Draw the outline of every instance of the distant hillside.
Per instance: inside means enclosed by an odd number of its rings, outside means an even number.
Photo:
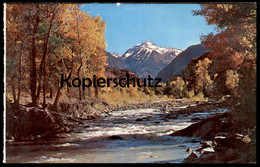
[[[175,59],[159,72],[156,78],[162,78],[162,82],[166,82],[171,76],[176,76],[180,75],[185,68],[186,68],[190,61],[193,57],[198,57],[202,55],[207,51],[206,47],[202,44],[196,44],[198,45],[193,45],[189,47],[184,51],[178,55]]]
[[[105,72],[105,76],[108,78],[118,78],[118,79],[122,78],[126,78],[127,76],[127,74],[129,74],[129,78],[138,78],[137,74],[128,69],[122,69],[114,68],[106,67]],[[126,82],[127,81],[123,80],[122,84],[126,84]],[[132,81],[129,82],[132,83]],[[142,80],[141,83],[143,83]]]
[[[108,60],[107,58],[108,67],[115,68],[124,69],[128,68],[127,67],[123,61],[123,60],[120,59],[120,54],[119,54],[112,52],[113,53],[107,52]]]

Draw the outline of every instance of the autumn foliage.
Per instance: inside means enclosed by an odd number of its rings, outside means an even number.
[[[54,3],[40,4],[26,4],[6,4],[6,57],[7,61],[6,66],[7,76],[6,80],[8,93],[11,92],[11,97],[16,105],[19,105],[21,94],[25,94],[30,95],[31,99],[29,106],[38,106],[40,101],[45,109],[46,101],[46,95],[48,94],[50,98],[54,98],[53,106],[56,106],[61,95],[60,78],[61,73],[67,75],[71,73],[72,77],[79,77],[91,75],[103,76],[105,70],[106,60],[105,51],[106,47],[105,42],[106,42],[104,32],[107,24],[98,16],[93,17],[79,8],[80,4],[58,4]],[[80,100],[87,96],[79,89],[78,95]],[[98,96],[98,89],[94,93]],[[71,90],[67,88],[68,93]]]
[[[179,90],[182,90],[183,97],[187,97],[204,95],[200,97],[214,97],[226,95],[230,95],[233,100],[234,108],[234,116],[237,121],[243,122],[243,125],[249,124],[255,126],[256,97],[256,3],[230,3],[220,4],[213,3],[209,4],[201,4],[201,10],[193,11],[194,15],[199,15],[203,16],[208,24],[216,26],[216,32],[201,36],[202,43],[206,46],[209,51],[197,58],[192,59],[187,68],[183,72],[182,78],[185,83]],[[169,82],[177,82],[181,79],[178,77],[176,78],[171,78]],[[178,92],[175,96],[181,96]],[[175,85],[175,89],[179,87]],[[253,120],[250,122],[246,121],[248,120]]]

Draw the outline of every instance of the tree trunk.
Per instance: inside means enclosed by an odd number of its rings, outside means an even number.
[[[44,73],[45,67],[42,66],[45,66],[45,60],[47,56],[48,47],[48,43],[50,35],[50,33],[51,31],[54,18],[57,11],[56,12],[56,8],[54,8],[53,11],[53,13],[50,23],[47,34],[46,38],[43,45],[43,50],[44,50],[42,59],[40,64],[39,73],[40,71],[39,78],[40,76],[38,84],[37,96],[36,94],[37,98],[38,99],[39,99],[42,86],[41,87],[42,74]],[[44,84],[43,88],[45,86]]]
[[[79,100],[81,101],[82,100],[81,91],[81,87],[80,86],[78,87],[79,93]],[[82,65],[81,63],[80,68],[79,66],[77,73],[79,79],[80,77],[80,70]]]
[[[91,87],[89,87],[87,88],[88,92],[88,97],[91,97]]]
[[[78,69],[77,73],[78,75],[79,80],[80,78],[80,71],[83,64],[82,60],[81,49],[82,48],[79,49],[80,53],[80,58],[81,62],[79,63],[81,63]],[[77,28],[78,42],[79,46],[81,46],[80,40],[79,29],[78,25],[78,21],[76,22],[77,24]],[[81,88],[79,85],[78,90],[79,88],[79,99],[81,102],[82,98],[81,93]]]
[[[83,90],[82,93],[82,99],[85,100],[85,90]]]
[[[70,91],[68,84],[66,87],[67,87],[67,93],[71,92]],[[66,75],[66,74],[65,73],[65,75]]]
[[[45,109],[46,105],[46,75],[45,64],[45,60],[44,62],[43,73],[44,77],[43,86],[43,109]]]
[[[61,95],[60,91],[61,89],[60,82],[58,82],[58,88],[57,93],[53,104],[53,108],[56,112],[57,110],[57,108],[59,100]]]
[[[19,57],[19,73],[18,84],[18,88],[17,103],[18,107],[19,106],[19,102],[20,98],[21,88],[22,74],[22,60],[23,50],[24,46],[22,46],[22,50]]]
[[[53,96],[53,91],[51,86],[50,88],[49,92],[50,90],[50,95],[49,95],[52,100]]]
[[[19,78],[18,85],[18,92],[16,102],[17,100],[17,105],[21,104],[19,103],[21,90],[21,83],[19,82],[21,82]]]
[[[17,101],[16,96],[15,87],[13,82],[12,87],[12,91],[14,102],[14,104],[18,103],[15,101]]]
[[[98,87],[96,83],[95,90],[95,97],[98,98]]]
[[[39,9],[36,14],[36,20],[34,26],[32,41],[32,47],[30,59],[30,88],[32,101],[31,105],[34,106],[38,105],[37,104],[36,89],[37,74],[36,73],[36,45],[35,47],[36,34],[38,30],[38,25],[40,21],[39,18]]]

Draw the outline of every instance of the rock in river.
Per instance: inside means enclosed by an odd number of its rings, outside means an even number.
[[[185,161],[183,162],[190,162],[197,159],[198,157],[196,153],[197,152],[191,152],[191,154],[183,160]]]
[[[138,118],[134,121],[143,121],[143,119],[142,118]]]
[[[187,148],[186,151],[187,152],[191,153],[192,151],[192,149],[191,148]]]
[[[109,139],[114,140],[119,140],[123,139],[123,138],[117,135],[113,135],[109,137]]]
[[[215,116],[201,121],[197,123],[191,125],[186,128],[183,129],[175,132],[169,135],[174,136],[182,136],[197,137],[206,138],[216,136],[214,135],[222,130],[222,121],[221,121],[219,116]]]

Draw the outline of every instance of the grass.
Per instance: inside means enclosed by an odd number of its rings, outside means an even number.
[[[207,98],[205,98],[203,93],[201,91],[200,93],[196,95],[189,98],[189,101],[205,101],[206,100],[207,102]]]
[[[105,101],[109,104],[115,106],[118,104],[123,104],[139,102],[151,102],[156,100],[157,98],[157,96],[152,92],[151,92],[148,94],[146,94],[142,91],[137,88],[131,87],[127,88],[115,88],[106,93],[104,90],[100,96],[101,99]]]
[[[113,106],[115,106],[118,104],[138,103],[139,102],[144,103],[142,102],[165,101],[175,101],[175,97],[170,97],[166,95],[155,95],[154,91],[153,91],[149,89],[145,91],[144,90],[137,87],[133,87],[131,85],[128,89],[128,87],[122,88],[118,87],[114,88],[109,87],[101,88],[101,90],[99,90],[99,96],[98,98],[107,103]],[[66,88],[62,88],[64,89],[61,89],[61,94],[59,102],[69,102],[73,103],[78,101],[78,89],[75,88],[71,89],[68,93]],[[20,104],[25,105],[30,103],[31,102],[31,98],[29,94],[25,92],[21,92],[20,103]],[[56,92],[53,93],[53,97],[52,100],[49,96],[49,93],[47,93],[46,98],[46,103],[48,103],[53,104],[56,94]],[[88,94],[86,90],[85,95],[86,100],[89,99],[95,99],[94,90],[93,88],[91,91],[91,97],[88,97]],[[12,102],[12,97],[11,90],[8,90],[6,95],[7,99],[11,100]],[[93,106],[98,110],[102,110],[103,106]],[[43,101],[43,97],[41,92],[40,103],[44,102]]]

